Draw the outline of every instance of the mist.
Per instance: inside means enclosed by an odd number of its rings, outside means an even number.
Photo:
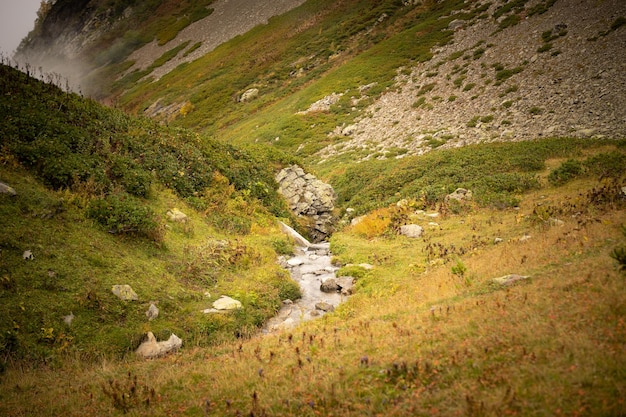
[[[21,42],[34,27],[41,0],[0,0],[0,51],[6,56],[12,56]]]

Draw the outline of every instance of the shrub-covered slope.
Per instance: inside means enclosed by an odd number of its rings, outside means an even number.
[[[149,329],[162,338],[173,332],[192,345],[254,332],[297,288],[275,264],[275,247],[280,247],[274,216],[289,217],[285,204],[277,195],[273,169],[290,158],[243,150],[206,140],[189,131],[164,128],[147,119],[140,120],[36,80],[8,66],[0,66],[0,130],[2,137],[0,180],[14,188],[18,195],[0,194],[0,272],[2,287],[0,294],[0,352],[3,366],[21,358],[49,362],[68,351],[90,358],[130,351]],[[199,313],[222,294],[236,295],[246,306],[244,314],[215,318]],[[122,302],[111,293],[112,285],[129,284],[139,295],[139,302]],[[168,222],[166,212],[177,207],[189,216],[185,223]],[[151,302],[161,308],[161,318],[151,325],[144,314]],[[71,326],[64,323],[64,316],[74,316]],[[24,257],[28,250],[35,258]]]

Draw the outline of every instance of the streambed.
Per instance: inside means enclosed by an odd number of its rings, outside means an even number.
[[[276,316],[269,320],[264,330],[265,333],[294,327],[301,322],[319,317],[333,310],[347,297],[338,292],[324,292],[320,290],[321,284],[332,278],[336,278],[335,272],[340,268],[331,265],[330,243],[321,243],[298,247],[296,255],[288,259],[284,258],[280,259],[281,264],[290,271],[291,277],[300,285],[302,296],[299,300],[285,300],[282,307]]]

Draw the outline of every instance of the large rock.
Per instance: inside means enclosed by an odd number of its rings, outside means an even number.
[[[260,91],[256,88],[252,88],[247,90],[241,95],[241,96],[239,100],[241,102],[247,102],[252,100],[258,97]]]
[[[400,234],[410,238],[417,238],[421,237],[423,233],[423,229],[421,226],[414,224],[408,224],[410,225],[405,225],[401,226],[400,230]]]
[[[290,208],[295,215],[308,217],[310,226],[308,231],[313,241],[318,242],[325,240],[332,232],[335,219],[332,213],[336,199],[336,195],[332,187],[310,174],[305,173],[303,169],[297,165],[293,165],[282,170],[277,174],[276,179],[279,185],[278,191],[287,201]]]
[[[167,341],[157,342],[153,332],[148,332],[147,335],[148,339],[140,345],[136,351],[138,355],[146,359],[159,357],[178,350],[182,345],[182,339],[172,333]]]
[[[212,304],[214,309],[219,310],[225,311],[232,310],[241,309],[243,304],[239,301],[227,296],[223,295]]]
[[[157,318],[159,314],[159,310],[154,303],[151,303],[148,310],[146,311],[146,315],[149,321],[151,321]]]
[[[473,195],[472,191],[467,189],[462,188],[458,188],[452,193],[447,195],[444,200],[447,202],[451,200],[464,201],[468,201],[472,200],[473,196]]]
[[[279,222],[279,226],[282,232],[286,234],[293,239],[296,245],[303,247],[308,247],[311,245],[310,242],[291,227],[280,221]]]
[[[166,215],[169,221],[176,222],[182,223],[186,222],[188,218],[187,215],[178,209],[177,208],[173,208],[173,209],[167,211]]]
[[[339,292],[344,295],[350,295],[353,293],[354,279],[351,277],[345,276],[334,278],[329,278],[324,281],[320,286],[320,291],[328,293]]]

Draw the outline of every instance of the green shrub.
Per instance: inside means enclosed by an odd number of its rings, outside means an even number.
[[[548,179],[551,184],[556,185],[561,185],[579,176],[584,172],[584,168],[582,163],[577,160],[569,159],[562,163],[559,167],[554,170],[548,175]]]
[[[275,251],[277,255],[294,255],[294,246],[292,242],[286,238],[276,238],[271,241],[272,246]]]
[[[606,153],[602,153],[589,158],[584,163],[585,169],[592,174],[604,177],[611,177],[615,178],[624,174],[624,167],[626,167],[626,154],[616,151]]]
[[[517,68],[509,69],[499,69],[501,70],[496,69],[496,75],[495,77],[497,86],[503,82],[514,75],[521,72],[524,69],[521,67],[515,67]]]
[[[121,195],[115,194],[103,198],[99,198],[91,200],[87,209],[87,216],[95,220],[107,230],[111,233],[138,236],[148,238],[157,242],[163,241],[163,229],[153,211],[148,207],[142,204],[138,199],[128,195]]]
[[[618,262],[618,266],[619,270],[623,272],[626,271],[626,246],[621,246],[623,247],[618,247],[613,250],[610,255],[614,260]]]
[[[229,233],[241,235],[245,235],[250,233],[252,225],[252,221],[249,218],[229,212],[216,212],[207,214],[207,220],[218,229]]]
[[[463,90],[464,92],[469,91],[474,88],[476,84],[474,83],[468,83],[464,86]]]
[[[288,299],[294,301],[302,297],[302,293],[299,284],[288,276],[283,276],[281,275],[276,285],[278,289],[278,296],[281,301]]]
[[[466,124],[467,127],[472,127],[470,128],[476,127],[480,118],[480,116],[476,116],[471,119]]]
[[[520,16],[513,14],[515,15],[510,15],[503,19],[499,24],[499,29],[502,30],[507,28],[518,24],[521,20]]]
[[[363,278],[370,273],[366,268],[358,265],[351,265],[342,267],[336,272],[336,276],[347,276],[352,277],[356,281]]]
[[[546,52],[550,50],[552,48],[552,44],[550,43],[545,43],[537,49],[537,52],[540,53]]]

